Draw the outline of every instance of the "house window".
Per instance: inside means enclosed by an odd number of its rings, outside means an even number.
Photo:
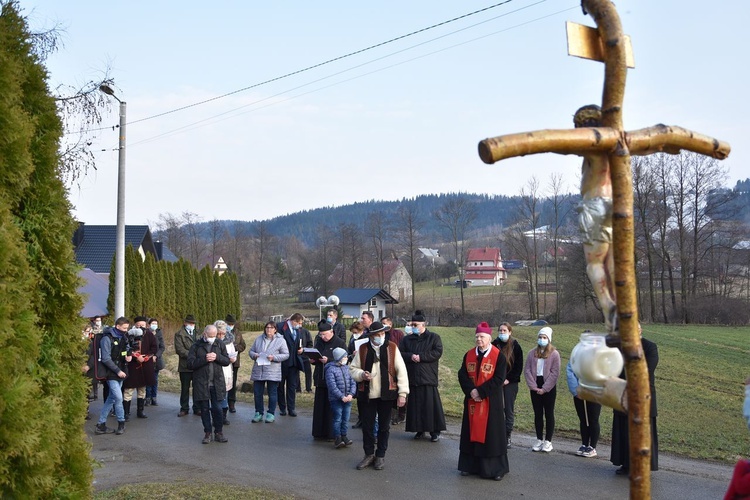
[[[369,302],[369,306],[372,307],[376,307],[377,305],[377,300],[376,298],[372,298]]]

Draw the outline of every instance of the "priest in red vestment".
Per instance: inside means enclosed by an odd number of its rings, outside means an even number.
[[[501,480],[509,471],[504,410],[503,389],[507,366],[505,358],[497,348],[491,344],[492,329],[487,322],[481,322],[476,329],[476,346],[465,354],[462,365],[458,373],[459,383],[465,395],[458,468],[462,476],[476,474],[483,478]]]

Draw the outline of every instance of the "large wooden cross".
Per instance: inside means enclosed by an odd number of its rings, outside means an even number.
[[[596,21],[598,37],[592,37],[593,45],[583,42],[584,52],[604,61],[605,74],[601,110],[601,126],[585,126],[581,128],[560,130],[546,130],[502,136],[484,140],[479,145],[479,155],[484,162],[490,164],[506,158],[548,152],[563,154],[574,154],[584,157],[584,163],[598,155],[603,162],[606,155],[606,178],[602,182],[611,183],[612,203],[611,217],[614,260],[614,287],[616,298],[616,316],[619,332],[610,331],[610,339],[619,344],[624,357],[627,377],[627,402],[602,401],[610,406],[625,408],[628,412],[630,435],[630,499],[650,499],[650,455],[651,451],[650,418],[650,394],[647,368],[640,339],[636,295],[634,251],[633,194],[630,155],[646,155],[658,152],[677,154],[683,149],[720,159],[726,158],[731,150],[727,143],[675,126],[659,125],[629,132],[623,129],[622,110],[628,61],[628,40],[623,34],[620,19],[613,4],[608,0],[582,0],[582,8]]]

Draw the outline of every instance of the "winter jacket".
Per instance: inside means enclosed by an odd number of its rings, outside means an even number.
[[[438,368],[439,360],[443,352],[443,348],[441,338],[435,333],[425,330],[421,335],[417,334],[408,335],[403,338],[399,347],[408,372],[409,384],[413,386],[438,386]],[[419,363],[415,362],[411,360],[413,354],[417,354],[421,357]]]
[[[163,358],[166,347],[161,328],[157,328],[157,329],[154,333],[156,338],[157,344],[156,361],[155,370],[158,371],[164,369],[166,365],[165,361]]]
[[[263,334],[256,338],[249,352],[249,357],[254,360],[258,359],[260,353],[271,354],[274,358],[270,365],[261,366],[255,363],[252,369],[251,376],[251,380],[256,381],[281,381],[282,375],[282,363],[289,358],[289,352],[287,344],[285,340],[281,334],[276,333],[264,350],[263,345],[265,335]]]
[[[544,383],[542,388],[544,393],[548,393],[556,386],[560,373],[560,354],[555,348],[544,361],[543,374]],[[536,355],[537,349],[532,349],[528,354],[524,369],[524,373],[527,385],[532,392],[538,390],[537,383],[537,359]]]
[[[99,338],[99,353],[97,361],[97,374],[109,380],[120,380],[117,374],[121,371],[127,373],[127,364],[125,360],[126,354],[130,347],[127,340],[127,336],[123,334],[114,328],[110,327],[101,334],[96,335],[94,339]]]
[[[508,364],[507,366],[508,370],[505,378],[511,383],[519,383],[523,370],[524,362],[523,351],[518,341],[517,341],[511,336],[509,340],[513,342],[513,361],[512,366]],[[491,343],[496,347],[502,351],[502,350],[507,343],[504,343],[497,338]]]
[[[328,395],[329,401],[340,401],[345,397],[349,395],[356,396],[356,384],[350,373],[348,365],[342,365],[334,361],[325,365],[325,378],[329,393]]]
[[[226,398],[226,386],[222,367],[230,365],[230,360],[227,353],[226,347],[223,342],[218,339],[211,344],[201,336],[190,348],[186,364],[188,369],[192,371],[193,395],[194,401],[203,401],[210,400],[209,381],[209,376],[212,372],[212,382],[215,388],[217,400],[221,401]],[[206,356],[210,351],[217,354],[215,361],[210,363],[206,360]]]
[[[187,365],[187,360],[190,349],[197,339],[202,337],[194,330],[192,334],[188,332],[184,326],[174,335],[174,343],[175,351],[179,358],[178,368],[178,372],[191,372]]]
[[[410,383],[406,367],[395,343],[383,344],[380,350],[381,355],[387,355],[386,348],[390,349],[392,345],[396,350],[394,360],[394,365],[391,369],[398,388],[397,393],[398,397],[404,397],[410,393],[409,385]],[[381,385],[380,360],[378,357],[370,370],[371,378],[369,382],[369,391],[368,395],[369,399],[374,399],[381,398],[382,389]],[[365,359],[360,360],[360,353],[362,348],[355,351],[354,359],[349,368],[351,375],[355,382],[364,382],[364,373]]]

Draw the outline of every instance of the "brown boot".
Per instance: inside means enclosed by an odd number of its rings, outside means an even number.
[[[366,455],[362,460],[356,467],[357,470],[361,470],[366,468],[370,466],[375,460],[375,456],[374,454],[372,455]]]

